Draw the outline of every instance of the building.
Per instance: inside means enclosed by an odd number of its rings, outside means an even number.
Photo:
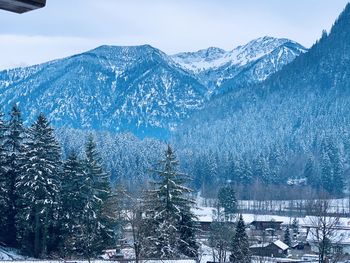
[[[266,243],[257,244],[250,246],[250,250],[252,254],[252,255],[256,256],[267,257],[284,257],[288,255],[288,252],[289,246],[279,240],[276,241],[268,243]]]
[[[251,222],[250,227],[253,230],[260,230],[262,231],[268,229],[272,229],[278,231],[276,230],[281,230],[281,226],[283,222],[281,221],[275,221],[272,220],[268,221],[255,221]]]
[[[344,218],[324,217],[323,219],[327,226],[327,230],[328,234],[327,237],[331,244],[331,252],[336,254],[340,253],[341,254],[346,254],[350,255],[350,218]],[[307,233],[306,242],[308,242],[311,248],[311,252],[318,253],[319,242],[317,237],[322,229],[323,228],[318,226],[318,218],[313,216],[307,216],[305,220],[305,224],[303,227],[307,229]]]

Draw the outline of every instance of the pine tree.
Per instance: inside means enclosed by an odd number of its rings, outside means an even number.
[[[17,179],[21,176],[24,159],[24,148],[25,128],[24,128],[20,110],[17,105],[14,105],[11,110],[10,117],[4,141],[4,146],[6,153],[5,168],[6,166],[5,181],[6,192],[5,197],[6,203],[5,205],[7,210],[6,215],[4,229],[6,229],[5,237],[5,242],[8,246],[17,247],[17,228],[16,224],[17,208],[18,195],[15,186]]]
[[[198,256],[199,243],[196,240],[196,230],[197,228],[194,220],[193,219],[193,215],[187,211],[186,213],[182,213],[181,217],[181,221],[179,223],[180,240],[179,245],[179,249],[182,254],[190,258],[197,258]]]
[[[250,168],[250,164],[249,162],[245,160],[243,164],[244,164],[243,166],[242,177],[242,181],[243,185],[246,185],[244,186],[251,184],[253,179],[252,170],[251,166]]]
[[[293,234],[296,235],[299,233],[299,223],[297,219],[295,217],[292,222],[292,226]]]
[[[321,170],[321,181],[323,189],[329,194],[332,194],[334,190],[333,179],[333,175],[334,177],[331,161],[327,153],[325,152],[324,152],[322,157]]]
[[[202,195],[206,196],[210,196],[212,194],[211,191],[213,189],[212,185],[213,186],[218,178],[218,164],[217,159],[215,155],[211,150],[205,157],[204,165],[203,163],[202,166],[201,172],[202,180]]]
[[[231,252],[230,261],[234,263],[250,263],[251,261],[251,256],[250,252],[249,245],[248,237],[246,233],[245,224],[242,216],[241,214],[236,227],[236,231],[234,237],[232,241],[232,248]]]
[[[76,233],[73,238],[77,248],[80,250],[80,254],[88,258],[89,260],[93,257],[99,255],[102,251],[104,249],[113,243],[113,219],[109,218],[104,209],[107,204],[111,194],[109,178],[108,174],[103,169],[102,162],[97,151],[97,147],[92,135],[90,135],[87,140],[85,151],[86,158],[84,162],[84,184],[80,191],[84,200],[82,223],[75,228]]]
[[[58,224],[58,220],[59,202],[61,186],[60,182],[61,164],[61,154],[60,147],[54,136],[54,132],[45,116],[41,113],[37,120],[32,126],[29,131],[29,137],[26,145],[25,162],[23,168],[23,172],[17,181],[16,185],[19,194],[18,207],[19,205],[18,221],[19,233],[18,237],[20,241],[23,250],[33,256],[38,257],[46,257],[55,247],[59,233]]]
[[[219,190],[218,197],[219,206],[224,208],[225,218],[227,220],[231,220],[235,217],[234,216],[237,211],[237,201],[235,191],[233,186],[232,185],[228,185],[228,186],[223,187]]]
[[[83,192],[81,191],[84,187],[85,181],[85,176],[83,168],[83,162],[79,158],[76,152],[72,152],[69,156],[67,160],[64,164],[62,182],[62,193],[61,197],[62,207],[62,211],[63,215],[61,217],[62,222],[61,226],[61,230],[63,237],[63,245],[62,249],[64,255],[70,254],[74,254],[78,255],[82,253],[81,252],[78,247],[80,245],[76,243],[77,239],[75,235],[79,230],[79,226],[83,223],[82,221],[84,209],[84,199]]]
[[[6,197],[8,196],[8,189],[6,183],[6,173],[7,171],[5,143],[5,138],[6,126],[5,122],[3,118],[4,115],[0,112],[0,225],[4,227],[7,223],[7,211],[8,213],[7,205],[7,201]],[[7,234],[4,228],[0,228],[0,243],[5,243],[6,241],[6,234]]]
[[[268,184],[270,179],[269,176],[269,169],[268,164],[265,157],[262,155],[260,155],[256,161],[255,170],[255,174],[260,181],[266,184]]]
[[[311,156],[309,156],[306,163],[304,168],[303,175],[307,180],[307,183],[312,186],[316,188],[318,188],[320,187],[320,183],[316,175],[315,168],[315,162],[313,157]]]
[[[160,168],[153,171],[160,177],[160,181],[154,182],[155,189],[150,191],[148,201],[146,204],[146,221],[150,223],[150,227],[154,227],[155,231],[152,233],[147,232],[143,233],[146,246],[143,250],[145,257],[174,258],[183,255],[196,255],[198,246],[196,242],[194,233],[195,229],[193,224],[195,216],[191,211],[191,207],[195,202],[187,196],[193,191],[184,185],[186,175],[179,173],[177,168],[179,164],[171,147],[168,145],[165,155],[165,159],[159,162]]]
[[[289,226],[287,226],[284,233],[284,238],[283,242],[289,246],[291,246],[291,243],[290,230]]]
[[[333,189],[332,194],[340,198],[343,194],[345,184],[344,179],[344,172],[343,163],[339,149],[332,143],[330,146],[330,150],[329,154],[332,165],[333,173],[332,184],[333,182]]]
[[[231,172],[231,178],[228,178],[233,182],[240,183],[241,181],[243,169],[242,168],[242,160],[240,159],[233,161],[230,168]]]

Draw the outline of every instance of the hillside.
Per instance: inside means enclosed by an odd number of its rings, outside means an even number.
[[[257,180],[270,184],[286,184],[289,179],[306,178],[309,186],[316,188],[322,187],[332,194],[342,194],[344,189],[349,166],[350,118],[350,5],[348,5],[335,23],[329,34],[324,32],[322,38],[308,51],[261,84],[241,88],[212,100],[205,108],[193,117],[175,136],[179,148],[183,148],[196,153],[189,165],[199,181],[230,179],[240,183],[251,183]],[[220,178],[215,178],[205,175],[208,179],[203,178],[204,171],[195,167],[204,167],[203,161],[218,171]],[[183,158],[187,159],[186,153]]]

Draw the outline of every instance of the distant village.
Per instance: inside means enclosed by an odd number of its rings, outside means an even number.
[[[327,251],[327,255],[333,255],[332,259],[327,258],[322,261],[329,262],[350,262],[350,218],[346,217],[325,216],[321,219],[315,216],[294,217],[275,215],[242,214],[244,220],[246,225],[246,229],[249,239],[249,247],[252,259],[252,262],[262,263],[275,262],[285,263],[292,262],[320,262],[319,254],[320,244],[320,237],[316,230],[327,231],[329,243],[328,246],[332,251]],[[201,244],[200,254],[198,259],[188,259],[166,260],[172,262],[178,261],[182,263],[199,262],[207,263],[220,262],[230,262],[228,253],[225,259],[218,260],[215,256],[215,248],[210,247],[209,241],[211,233],[212,226],[215,222],[215,208],[201,206],[195,210],[198,219],[197,223],[199,230],[197,234]],[[125,237],[121,239],[117,250],[114,249],[105,251],[104,259],[108,260],[112,259],[116,260],[133,261],[134,256],[132,251],[133,249],[131,228],[126,228]],[[233,228],[236,222],[237,217],[224,223]],[[326,229],[321,229],[323,224]]]

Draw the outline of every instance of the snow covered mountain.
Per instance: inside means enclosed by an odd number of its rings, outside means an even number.
[[[266,79],[272,74],[282,69],[287,64],[288,64],[301,54],[307,51],[303,46],[289,39],[268,37],[265,37],[253,40],[244,46],[240,46],[231,51],[227,51],[213,47],[196,52],[188,53],[182,53],[172,56],[175,62],[179,64],[183,69],[196,75],[202,83],[213,91],[219,87],[224,87],[231,90],[238,86],[253,83],[260,82]]]
[[[36,66],[5,71],[0,73],[0,105],[4,105],[7,112],[11,105],[18,102],[24,114],[29,120],[33,120],[41,112],[48,114],[53,123],[59,126],[66,125],[76,128],[99,129],[119,131],[130,131],[141,136],[147,130],[147,135],[162,136],[161,132],[173,127],[179,119],[186,118],[191,110],[199,108],[203,103],[203,96],[207,89],[191,75],[179,68],[162,52],[150,46],[120,47],[103,46],[82,54]]]
[[[194,53],[184,53],[173,56],[169,56],[161,51],[148,45],[128,47],[103,46],[81,54],[31,67],[8,70],[0,72],[0,104],[6,113],[14,103],[19,103],[26,120],[33,121],[40,112],[46,113],[55,125],[97,130],[120,131],[130,131],[139,136],[153,136],[163,138],[183,120],[189,117],[193,111],[202,108],[216,89],[225,85],[232,88],[239,84],[254,83],[265,79],[288,63],[305,50],[302,46],[290,40],[269,38],[261,38],[229,52],[216,48],[211,48]]]

